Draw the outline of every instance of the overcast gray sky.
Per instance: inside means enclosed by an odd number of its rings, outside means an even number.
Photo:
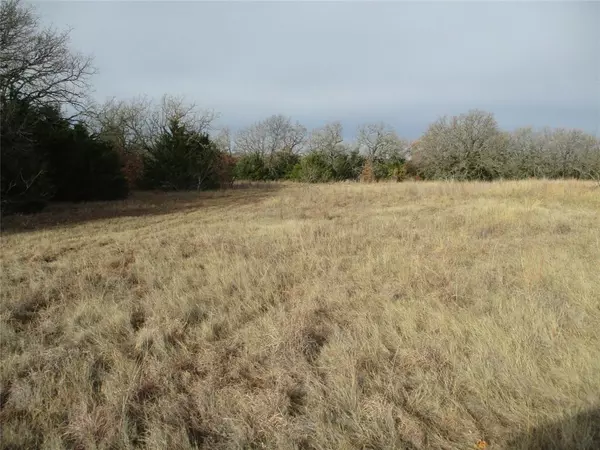
[[[95,96],[99,101],[109,97],[129,98],[143,93],[156,98],[164,93],[181,94],[203,107],[213,108],[221,113],[220,123],[237,129],[274,113],[291,115],[309,128],[340,119],[351,137],[360,122],[387,121],[406,137],[415,138],[440,115],[464,112],[474,107],[494,112],[501,126],[508,129],[523,125],[576,127],[600,135],[600,2],[334,2],[77,2],[38,1],[34,3],[43,19],[61,28],[71,25],[73,48],[93,54],[100,73],[94,78]]]

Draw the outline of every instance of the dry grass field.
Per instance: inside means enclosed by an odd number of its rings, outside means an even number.
[[[600,190],[591,183],[572,181],[524,181],[520,182],[292,185],[280,184],[214,193],[137,194],[127,201],[70,207],[55,205],[38,216],[8,217],[3,222],[0,324],[2,449],[89,449],[476,449],[600,449]]]

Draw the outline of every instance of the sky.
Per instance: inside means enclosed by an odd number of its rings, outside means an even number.
[[[338,119],[343,123],[346,137],[353,137],[359,124],[382,121],[394,126],[402,137],[415,139],[438,117],[463,113],[475,108],[493,112],[501,127],[508,130],[521,126],[579,128],[600,136],[600,2],[473,2],[365,2],[349,1],[325,2],[253,2],[98,1],[60,2],[41,0],[33,2],[43,22],[60,28],[71,27],[72,48],[92,55],[99,70],[93,81],[95,99],[101,101],[111,97],[128,98],[143,94],[156,99],[166,93],[185,96],[189,101],[221,113],[217,126],[228,126],[235,131],[274,114],[286,114],[310,129]]]

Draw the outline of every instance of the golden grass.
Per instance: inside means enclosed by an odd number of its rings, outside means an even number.
[[[150,449],[229,448],[316,449],[471,449],[484,439],[488,449],[600,449],[600,191],[589,183],[573,181],[524,181],[520,182],[281,185],[211,194],[145,194],[124,202],[80,206],[68,213],[59,207],[34,217],[6,219],[2,238],[1,363],[2,444],[4,448]]]

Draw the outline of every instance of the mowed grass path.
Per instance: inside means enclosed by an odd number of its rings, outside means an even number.
[[[520,182],[279,185],[215,193],[138,194],[126,202],[80,205],[71,211],[57,205],[38,216],[8,218],[3,222],[0,324],[1,448],[147,449],[471,449],[478,443],[490,449],[600,449],[600,190],[591,183],[572,181],[524,181]]]

